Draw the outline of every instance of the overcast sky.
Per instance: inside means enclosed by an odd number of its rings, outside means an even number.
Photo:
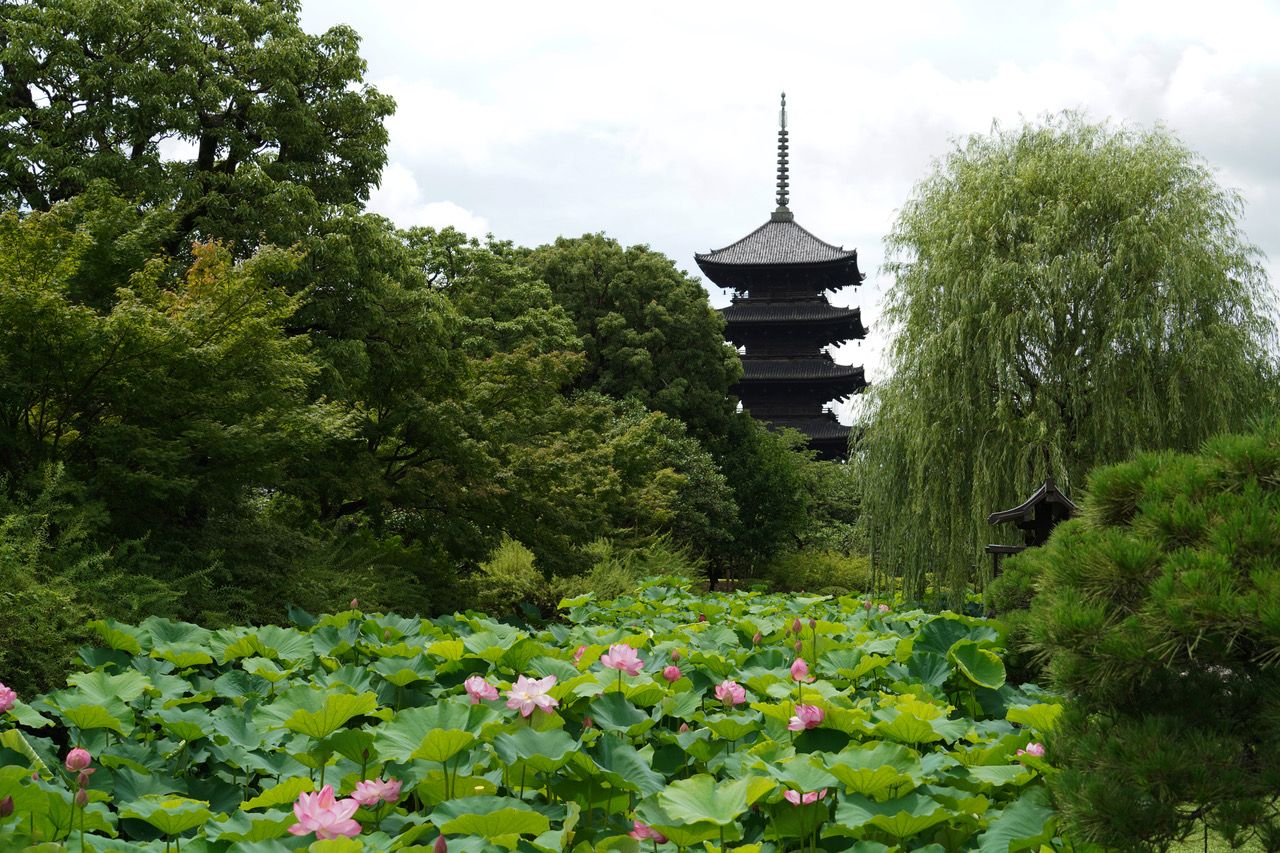
[[[627,245],[645,243],[696,275],[693,254],[732,243],[764,222],[773,208],[778,94],[786,90],[791,147],[791,207],[799,223],[827,242],[857,249],[866,284],[833,297],[837,304],[860,305],[872,329],[867,342],[838,350],[837,361],[866,364],[872,382],[883,375],[879,303],[886,287],[881,240],[913,186],[959,137],[1065,109],[1082,109],[1095,119],[1170,127],[1246,197],[1245,233],[1266,252],[1273,285],[1280,270],[1280,2],[1106,3],[1029,2],[757,3],[752,2],[424,3],[419,0],[303,0],[303,23],[312,32],[345,22],[362,34],[369,82],[396,98],[387,169],[369,207],[403,225],[453,225],[477,237],[488,233],[529,246],[600,230]],[[726,305],[728,295],[709,285],[713,304]]]

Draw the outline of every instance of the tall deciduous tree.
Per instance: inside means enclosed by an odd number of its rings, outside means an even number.
[[[1070,489],[1094,465],[1124,458],[1136,449],[1190,449],[1215,432],[1238,427],[1269,400],[1275,330],[1268,315],[1273,301],[1256,252],[1239,230],[1240,196],[1219,186],[1209,167],[1168,132],[1093,125],[1073,113],[969,139],[957,146],[914,191],[888,238],[888,269],[895,277],[885,308],[895,334],[890,354],[892,377],[878,388],[860,447],[873,549],[880,565],[905,574],[918,590],[925,570],[946,575],[954,594],[970,576],[991,533],[986,514],[1018,502],[1048,474]]]
[[[728,389],[742,373],[736,352],[724,342],[723,321],[710,305],[705,291],[697,281],[678,270],[670,259],[641,245],[624,249],[619,243],[598,233],[573,239],[563,238],[527,253],[529,267],[550,286],[558,303],[568,312],[584,342],[587,363],[575,386],[623,398],[632,398],[651,408],[682,419],[699,438],[723,435],[733,408]]]
[[[381,121],[394,109],[392,99],[361,83],[366,63],[358,54],[358,35],[343,25],[314,36],[301,30],[298,0],[40,0],[29,3],[0,2],[0,206],[41,211],[82,192],[94,179],[111,179],[123,196],[178,210],[175,242],[190,235],[233,241],[245,255],[262,239],[282,245],[293,243],[324,208],[365,200],[384,163],[387,134]]]

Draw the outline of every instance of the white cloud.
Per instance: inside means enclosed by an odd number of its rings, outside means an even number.
[[[367,208],[371,211],[387,217],[400,227],[427,226],[437,228],[451,226],[471,236],[484,237],[491,229],[487,219],[451,201],[426,201],[412,171],[400,164],[392,162],[384,169],[381,184],[371,192]]]

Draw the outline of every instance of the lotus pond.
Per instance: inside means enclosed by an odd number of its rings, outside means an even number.
[[[855,598],[692,593],[668,581],[643,586],[634,596],[603,604],[584,599],[562,602],[565,620],[531,632],[475,614],[426,620],[350,610],[320,617],[295,613],[295,626],[213,630],[154,618],[136,626],[94,622],[102,646],[81,651],[88,670],[70,676],[68,688],[15,703],[5,716],[0,745],[0,849],[322,851],[656,850],[1007,851],[1055,847],[1053,816],[1041,781],[1052,760],[1038,744],[1061,708],[1037,687],[1006,684],[997,627],[979,618],[889,607]]]

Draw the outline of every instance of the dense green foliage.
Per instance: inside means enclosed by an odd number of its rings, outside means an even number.
[[[450,851],[636,849],[628,834],[641,822],[668,836],[661,850],[724,842],[794,848],[817,839],[831,848],[879,851],[935,844],[934,849],[989,851],[1063,849],[1042,785],[1053,755],[1018,754],[1050,730],[1061,707],[1037,688],[1005,684],[998,632],[981,618],[868,608],[860,598],[698,595],[651,583],[615,602],[567,601],[567,621],[534,633],[473,613],[431,621],[349,610],[316,619],[296,612],[296,627],[210,629],[153,618],[134,626],[108,621],[92,623],[102,647],[82,652],[93,670],[72,675],[70,687],[21,701],[5,718],[0,738],[0,797],[13,797],[13,816],[0,818],[3,844],[64,839],[70,849],[158,851],[177,840],[186,851],[222,851],[251,840],[257,850],[303,849],[316,839],[310,831],[290,835],[298,795],[329,785],[343,798],[363,779],[392,778],[403,784],[388,804],[356,810],[352,839],[310,849],[386,851],[446,836]],[[543,678],[555,706],[524,717],[504,702],[519,677]],[[83,810],[72,801],[80,780],[62,769],[70,747],[87,748],[93,763]],[[621,643],[638,653],[633,672],[607,666]],[[475,675],[497,691],[471,701],[464,682]],[[810,673],[793,677],[797,642]],[[726,681],[743,691],[740,701],[723,696]],[[809,726],[788,727],[807,705]]]
[[[351,28],[339,25],[318,36],[305,33],[298,22],[299,0],[220,0],[216,3],[181,0],[47,0],[0,5],[0,151],[0,202],[5,208],[44,211],[85,191],[97,178],[112,181],[122,196],[176,212],[167,245],[172,251],[188,238],[229,240],[245,255],[262,242],[293,244],[332,206],[354,204],[366,199],[384,164],[387,134],[382,122],[394,109],[391,99],[362,83],[365,63],[358,53],[359,38]]]
[[[527,265],[550,287],[558,303],[568,312],[583,340],[587,364],[575,384],[620,398],[633,398],[650,408],[683,420],[699,438],[721,438],[734,408],[728,389],[742,374],[735,350],[724,341],[724,320],[710,307],[701,284],[678,270],[670,259],[641,245],[625,249],[615,241],[599,234],[573,239],[564,238],[526,253]]]
[[[615,592],[643,568],[690,573],[759,567],[794,543],[806,520],[808,464],[789,443],[734,412],[727,390],[740,368],[702,289],[660,254],[595,235],[530,250],[428,229],[404,231],[359,209],[383,162],[389,100],[363,84],[355,34],[341,26],[317,37],[300,30],[296,3],[53,0],[39,4],[0,4],[1,116],[8,160],[0,181],[0,315],[0,564],[29,629],[0,637],[0,655],[23,663],[6,678],[25,690],[57,683],[85,615],[178,617],[212,625],[282,620],[289,602],[321,611],[356,595],[373,606],[440,614],[500,591],[476,586],[499,576],[481,570],[509,540],[533,555],[526,586],[545,578],[530,604],[548,608],[559,591],[594,583]]]
[[[1050,682],[1071,700],[1049,747],[1061,771],[1052,782],[1056,803],[1078,835],[1121,850],[1164,849],[1205,823],[1230,841],[1258,840],[1268,851],[1280,845],[1280,608],[1280,429],[1273,425],[1258,435],[1225,435],[1207,442],[1201,454],[1144,454],[1127,463],[1099,469],[1090,474],[1083,516],[1061,525],[1046,545],[1010,560],[1005,600],[1012,604],[1028,586],[1036,593],[1024,625],[1032,649],[1044,658]]]
[[[1273,328],[1259,255],[1237,230],[1241,199],[1218,185],[1207,165],[1164,130],[1111,129],[1068,115],[965,140],[917,187],[888,238],[893,284],[884,310],[894,329],[890,378],[872,391],[874,404],[861,445],[865,497],[876,561],[918,585],[923,572],[936,569],[957,595],[979,566],[982,545],[1008,532],[991,532],[986,514],[1018,503],[1050,473],[1069,490],[1096,464],[1120,461],[1136,449],[1193,449],[1209,435],[1235,428],[1273,401]]]

